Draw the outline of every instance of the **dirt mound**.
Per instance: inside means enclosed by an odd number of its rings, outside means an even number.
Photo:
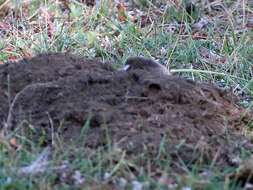
[[[242,146],[246,148],[250,145],[245,137],[240,134],[247,119],[247,115],[242,116],[245,110],[235,105],[236,98],[232,95],[209,84],[199,84],[192,81],[139,68],[123,71],[115,70],[109,62],[105,64],[96,60],[87,60],[70,55],[60,54],[44,54],[28,60],[23,60],[17,63],[8,63],[0,66],[0,107],[0,120],[2,125],[12,129],[19,127],[25,128],[27,124],[32,125],[35,129],[35,136],[39,138],[44,135],[43,143],[45,144],[51,141],[52,131],[64,137],[66,141],[79,137],[85,127],[86,134],[85,146],[95,148],[107,144],[109,135],[113,145],[127,151],[128,154],[146,151],[152,155],[156,155],[162,144],[166,155],[174,159],[183,159],[187,164],[198,161],[209,162],[216,160],[217,165],[232,164],[231,160],[239,154]],[[89,124],[87,129],[85,124]]]

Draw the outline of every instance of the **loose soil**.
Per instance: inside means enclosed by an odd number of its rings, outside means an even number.
[[[242,108],[236,105],[237,99],[229,92],[219,89],[212,84],[198,83],[182,78],[141,69],[133,69],[129,71],[117,70],[109,63],[103,63],[96,59],[90,60],[67,54],[53,53],[39,55],[30,59],[25,59],[15,63],[7,63],[0,66],[0,125],[10,130],[22,131],[33,126],[33,141],[38,141],[44,145],[51,144],[52,133],[55,133],[67,142],[77,140],[84,134],[85,142],[84,146],[93,149],[106,145],[110,142],[112,146],[125,151],[130,156],[145,152],[150,156],[156,157],[161,147],[165,157],[169,157],[173,160],[182,160],[187,164],[199,162],[208,163],[223,167],[234,164],[233,159],[239,155],[242,148],[250,151],[251,145],[248,140],[243,134],[245,124],[249,121],[250,115]],[[29,133],[25,133],[29,139]]]

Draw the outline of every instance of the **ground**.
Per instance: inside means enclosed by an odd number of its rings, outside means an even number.
[[[251,116],[253,91],[252,69],[253,39],[253,1],[229,0],[123,0],[119,1],[109,0],[27,0],[23,1],[9,0],[0,0],[0,81],[0,122],[2,127],[0,131],[0,189],[16,189],[20,190],[47,189],[177,189],[252,189],[253,181],[250,177],[253,170],[253,157],[251,156],[252,126]],[[138,70],[125,72],[116,70],[123,67],[129,56],[144,56],[155,60],[170,70],[171,76],[162,77],[152,72]],[[32,58],[40,53],[59,52],[54,54]]]
[[[53,53],[41,55],[14,63],[6,63],[0,66],[1,94],[0,100],[1,104],[0,118],[3,128],[9,131],[15,131],[16,138],[21,137],[43,147],[57,147],[59,143],[57,138],[62,139],[61,146],[67,146],[74,143],[76,148],[82,146],[84,150],[95,151],[108,146],[118,151],[113,162],[119,162],[122,155],[147,168],[148,161],[138,159],[138,155],[145,153],[149,155],[150,161],[154,162],[157,157],[170,159],[171,163],[167,165],[173,173],[184,174],[186,169],[180,165],[181,159],[189,169],[197,165],[212,165],[212,167],[221,171],[230,166],[239,165],[234,160],[240,156],[242,149],[250,152],[252,146],[248,137],[243,134],[245,125],[250,122],[250,113],[236,104],[238,100],[231,92],[220,89],[208,83],[199,83],[180,77],[137,68],[128,71],[113,68],[113,63],[104,63],[96,59],[91,60],[68,54]],[[151,167],[151,171],[156,169]]]

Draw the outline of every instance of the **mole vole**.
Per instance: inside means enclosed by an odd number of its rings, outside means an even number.
[[[155,72],[161,74],[171,75],[171,74],[167,68],[163,65],[151,59],[149,59],[142,57],[131,57],[126,60],[124,70],[127,71],[133,70],[136,69],[140,69],[152,72]]]

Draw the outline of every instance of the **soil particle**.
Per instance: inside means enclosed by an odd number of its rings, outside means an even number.
[[[73,139],[77,139],[86,123],[90,123],[86,137],[85,146],[96,148],[107,143],[107,135],[109,135],[112,142],[122,149],[127,151],[128,155],[139,153],[148,150],[151,155],[156,155],[162,140],[164,143],[164,148],[173,159],[182,159],[187,163],[193,163],[201,160],[208,163],[216,159],[217,165],[225,166],[230,164],[230,155],[237,155],[242,147],[247,148],[250,144],[242,133],[243,128],[250,117],[243,108],[236,105],[237,98],[230,93],[220,89],[210,84],[198,83],[175,76],[153,72],[149,69],[137,68],[126,71],[114,69],[111,63],[103,63],[96,59],[90,60],[67,54],[52,53],[39,55],[30,59],[25,59],[19,62],[0,65],[0,107],[0,126],[6,124],[11,131],[18,126],[30,124],[35,128],[38,134],[45,134],[45,144],[50,143],[52,129],[67,141]]]

